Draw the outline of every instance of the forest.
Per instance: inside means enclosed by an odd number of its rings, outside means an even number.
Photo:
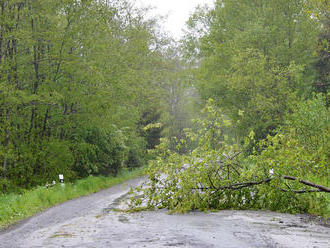
[[[143,127],[158,117],[159,97],[166,86],[163,82],[171,66],[166,59],[162,44],[168,42],[162,36],[157,34],[153,20],[143,21],[143,11],[135,10],[127,1],[52,1],[11,1],[1,1],[0,38],[0,107],[1,144],[0,148],[1,174],[0,184],[3,191],[10,191],[19,188],[30,188],[56,179],[59,174],[64,174],[67,180],[72,180],[90,175],[101,175],[116,174],[123,166],[132,167],[141,166],[146,158],[145,154],[148,138]],[[150,140],[148,145],[153,146],[154,141]]]
[[[187,30],[183,39],[177,42],[160,29],[159,18],[144,18],[150,9],[138,9],[128,0],[0,0],[0,188],[3,193],[18,192],[51,182],[63,173],[68,181],[99,175],[115,175],[124,168],[136,168],[148,164],[149,188],[143,188],[144,199],[136,198],[132,203],[138,208],[146,199],[148,208],[168,208],[174,211],[180,211],[233,208],[238,209],[266,209],[289,212],[308,212],[325,216],[330,216],[329,180],[330,176],[330,144],[329,81],[330,7],[327,0],[216,0],[214,8],[198,7],[187,22]]]

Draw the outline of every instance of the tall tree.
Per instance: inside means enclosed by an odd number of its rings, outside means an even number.
[[[204,99],[212,97],[217,101],[227,116],[235,121],[242,119],[237,125],[241,135],[247,134],[251,129],[255,130],[259,138],[265,137],[268,133],[284,121],[283,117],[289,110],[289,103],[295,99],[296,95],[301,96],[308,95],[312,88],[316,73],[313,64],[316,60],[317,41],[319,32],[321,26],[319,22],[311,17],[305,10],[306,1],[296,0],[284,1],[272,1],[258,0],[254,1],[242,0],[238,1],[230,0],[217,1],[214,9],[204,12],[200,10],[189,21],[190,32],[187,36],[188,40],[186,45],[191,55],[197,57],[199,66],[195,73],[196,83],[200,93]],[[205,33],[201,36],[198,32],[200,27],[204,27]]]
[[[67,179],[102,173],[116,173],[128,159],[128,155],[143,156],[145,143],[137,130],[144,112],[150,106],[158,104],[159,98],[155,93],[160,94],[157,83],[157,71],[161,64],[161,50],[158,45],[162,42],[157,36],[154,20],[145,20],[143,10],[135,9],[128,1],[118,1],[34,0],[16,1],[2,0],[0,4],[0,140],[1,182],[3,189],[19,186],[28,187],[54,179],[58,173],[66,174]]]

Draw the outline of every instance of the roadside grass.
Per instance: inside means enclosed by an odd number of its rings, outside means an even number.
[[[9,226],[15,223],[32,216],[46,209],[71,199],[76,198],[100,191],[102,189],[108,188],[134,178],[144,175],[144,168],[140,168],[132,171],[123,170],[115,177],[112,176],[108,177],[95,177],[91,176],[87,178],[76,181],[72,183],[65,183],[64,187],[58,183],[54,187],[47,188],[44,186],[40,186],[34,189],[26,191],[21,194],[0,194],[0,230],[4,229]]]

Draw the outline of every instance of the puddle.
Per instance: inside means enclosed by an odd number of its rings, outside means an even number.
[[[119,221],[123,223],[128,223],[129,221],[129,220],[126,216],[122,215],[121,214],[118,218],[118,222]]]
[[[124,211],[128,209],[128,203],[127,205],[128,198],[130,194],[129,192],[127,193],[122,195],[114,200],[108,207],[103,209],[103,214],[108,214],[108,213],[113,211],[120,212]]]

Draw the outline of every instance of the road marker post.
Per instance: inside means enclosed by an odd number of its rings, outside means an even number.
[[[64,187],[64,178],[63,174],[59,174],[59,180],[60,182],[62,187]]]

